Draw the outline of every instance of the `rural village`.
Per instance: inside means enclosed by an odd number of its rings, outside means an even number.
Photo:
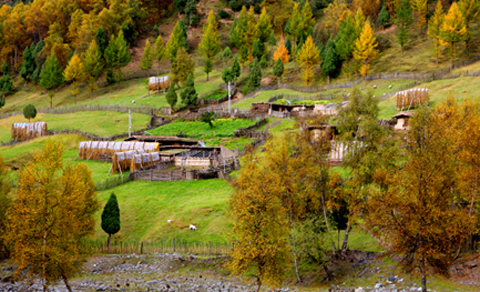
[[[161,291],[394,292],[480,292],[480,0],[28,0],[3,0],[0,6],[0,291]]]

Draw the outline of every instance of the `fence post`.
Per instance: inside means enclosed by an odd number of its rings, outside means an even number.
[[[175,245],[175,237],[173,237],[173,252],[177,251],[176,250]]]
[[[141,243],[140,253],[143,254],[143,240]]]
[[[150,181],[154,180],[153,179],[153,167],[151,170],[150,177]]]

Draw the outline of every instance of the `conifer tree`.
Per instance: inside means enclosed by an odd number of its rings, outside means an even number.
[[[83,62],[88,79],[88,83],[87,87],[91,93],[91,99],[93,99],[93,91],[98,88],[96,82],[101,75],[104,63],[103,64],[101,53],[98,47],[96,40],[94,39],[90,44],[85,54]]]
[[[4,106],[5,104],[5,98],[9,93],[13,91],[14,88],[13,83],[11,77],[9,73],[6,73],[0,80],[0,91],[2,92],[2,96],[3,102],[2,100],[0,108]]]
[[[304,44],[297,54],[297,60],[301,66],[307,68],[311,68],[316,65],[320,63],[320,56],[319,51],[317,47],[313,41],[313,37],[309,36]]]
[[[281,58],[278,58],[273,67],[273,72],[276,77],[277,77],[278,81],[278,85],[280,85],[280,81],[282,74],[283,76],[284,70],[284,65]]]
[[[209,74],[213,68],[213,59],[220,51],[219,39],[219,35],[217,29],[218,24],[217,23],[213,11],[210,11],[206,23],[204,24],[202,41],[199,45],[200,52],[204,55],[205,59],[205,71],[207,75],[207,82],[209,79]]]
[[[108,38],[105,32],[102,27],[99,27],[96,32],[95,37],[101,57],[104,58],[104,54],[106,49],[108,45]]]
[[[440,39],[443,44],[447,44],[449,46],[450,62],[450,70],[454,69],[453,68],[453,64],[456,50],[456,44],[460,42],[465,41],[468,37],[468,32],[466,28],[465,20],[459,10],[456,2],[454,2],[445,17],[440,29]]]
[[[226,46],[228,47],[225,47],[224,52],[223,50],[222,56],[224,60],[224,66],[228,66],[228,62],[232,56],[232,53],[230,47]]]
[[[410,27],[413,22],[413,17],[411,5],[409,0],[401,0],[396,3],[396,14],[395,23],[399,31],[397,34],[397,42],[401,47],[401,54],[403,54],[404,47],[408,40]]]
[[[110,74],[110,77],[113,78],[112,82],[115,83],[122,81],[123,72],[120,70],[124,67],[130,62],[132,58],[129,52],[129,46],[127,42],[124,38],[122,31],[116,38],[113,34],[109,44],[105,51],[105,55],[106,66]]]
[[[194,71],[194,62],[189,54],[182,48],[180,48],[177,53],[176,57],[172,63],[172,72],[171,70],[173,84],[183,83],[187,80],[188,76],[192,75],[193,77]]]
[[[287,38],[284,43],[285,46],[288,51],[288,54],[291,55],[292,55],[293,51],[294,53],[292,46],[292,44],[289,38]]]
[[[275,35],[273,32],[274,31],[272,31],[269,37],[268,44],[272,46],[276,46],[276,42],[277,44],[276,40]]]
[[[163,40],[162,36],[158,36],[155,42],[155,46],[153,54],[154,56],[154,60],[158,62],[159,68],[160,71],[160,62],[166,59],[167,58],[166,53],[166,49]]]
[[[6,60],[3,63],[1,69],[2,67],[2,73],[5,75],[9,73],[10,72],[8,64]]]
[[[241,74],[241,70],[240,65],[238,61],[237,57],[235,57],[233,63],[231,67],[231,70],[235,83],[234,87],[236,87],[236,83],[238,76],[239,78]]]
[[[64,81],[61,67],[55,54],[53,52],[47,59],[42,67],[42,70],[40,74],[40,85],[48,91],[48,95],[50,99],[50,108],[53,108],[53,100],[54,94],[52,90],[56,88],[61,85]]]
[[[121,225],[120,215],[120,211],[116,195],[112,193],[109,199],[104,207],[103,211],[101,215],[101,227],[108,235],[108,253],[110,253],[111,240],[111,236],[116,233],[120,231]]]
[[[37,111],[34,105],[33,104],[29,104],[23,108],[23,113],[24,117],[30,121],[30,120],[35,118],[37,114]]]
[[[258,63],[257,59],[255,57],[254,61],[253,59],[252,68],[248,77],[249,77],[249,81],[248,81],[247,85],[250,91],[253,91],[259,87],[261,83],[262,76],[262,72]]]
[[[238,18],[235,18],[230,31],[229,36],[230,45],[231,45],[237,48],[239,47],[239,42],[240,40],[239,33],[238,29],[236,29],[238,22]]]
[[[43,54],[42,51],[45,45],[42,39],[37,43],[37,44],[35,48],[36,55],[35,56],[36,69],[32,75],[31,80],[35,82],[39,82],[40,78],[40,75],[43,64],[44,63],[46,59]]]
[[[31,80],[31,76],[34,72],[36,68],[35,57],[36,53],[34,44],[33,43],[30,47],[26,47],[23,53],[23,60],[22,67],[20,73],[21,77],[23,78],[25,82],[27,82]]]
[[[192,74],[188,75],[187,81],[185,83],[185,89],[180,93],[183,104],[187,105],[188,106],[193,105],[191,106],[196,106],[197,104],[198,95],[195,88],[193,75]]]
[[[285,42],[281,42],[277,49],[274,53],[273,56],[273,60],[275,61],[280,58],[284,64],[288,63],[289,59],[289,53],[285,45]]]
[[[231,69],[231,68],[224,67],[223,71],[222,72],[222,80],[227,84],[232,81],[233,81],[234,75],[233,77],[233,73]]]
[[[252,56],[255,58],[260,59],[262,57],[263,53],[263,45],[262,43],[258,41],[254,41],[252,49]]]
[[[259,63],[260,67],[263,69],[267,68],[269,64],[264,54],[261,58],[261,59]]]
[[[181,26],[182,21],[178,21],[175,26],[173,31],[170,36],[169,40],[167,41],[165,49],[166,53],[166,56],[172,61],[174,60],[176,56],[179,49],[182,48],[186,50],[188,46],[185,34]]]
[[[361,7],[359,7],[356,12],[354,18],[356,28],[357,28],[358,34],[359,36],[365,25],[366,20],[365,16]]]
[[[78,87],[78,83],[84,81],[86,77],[86,74],[83,62],[82,62],[77,54],[74,54],[72,58],[70,60],[68,64],[63,73],[65,80],[72,83],[71,87],[71,91],[70,91],[74,97],[74,104],[76,104],[76,96],[79,92]]]
[[[436,54],[436,65],[438,69],[438,63],[440,52],[440,43],[441,45],[440,35],[441,27],[445,17],[444,10],[441,1],[439,0],[437,3],[436,8],[434,13],[431,17],[429,21],[428,28],[428,34],[433,40],[435,46]]]
[[[148,39],[146,42],[142,56],[139,67],[143,70],[149,70],[151,69],[153,65],[154,53],[151,47],[150,41]]]
[[[467,32],[467,36],[465,40],[466,44],[466,54],[468,58],[469,53],[470,39],[471,41],[472,34],[471,30],[470,23],[475,23],[480,17],[480,2],[477,0],[460,0],[458,3],[458,7],[465,21]]]
[[[422,30],[423,27],[426,22],[426,16],[428,11],[427,6],[427,0],[413,0],[412,2],[412,6],[416,12],[417,16],[417,22],[420,29]]]
[[[263,43],[267,42],[271,34],[273,33],[272,28],[270,17],[267,12],[266,8],[264,7],[261,12],[258,18],[255,30],[256,32],[255,39],[259,42]]]
[[[389,22],[390,18],[390,16],[385,6],[382,6],[382,8],[379,14],[377,21],[378,25],[383,26],[383,27]]]
[[[376,40],[369,22],[366,22],[364,27],[359,37],[355,43],[355,47],[353,52],[354,58],[358,60],[363,62],[362,66],[360,70],[361,74],[365,77],[365,84],[367,80],[366,77],[368,73],[370,62],[377,57],[378,53]]]
[[[331,46],[327,43],[325,55],[323,58],[322,65],[321,63],[321,68],[323,72],[327,77],[327,83],[329,83],[331,77],[335,78],[338,75],[341,63],[339,62],[339,58],[336,51],[336,47],[334,43],[332,42]]]
[[[168,103],[171,107],[172,111],[178,100],[177,94],[174,87],[175,87],[173,83],[169,86],[169,88],[166,95],[166,99]]]

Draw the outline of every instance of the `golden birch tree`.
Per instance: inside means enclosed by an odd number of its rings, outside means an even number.
[[[18,185],[15,196],[15,200],[7,213],[7,231],[4,238],[11,248],[11,258],[18,267],[15,276],[33,275],[40,276],[45,292],[49,285],[60,279],[63,280],[68,290],[72,292],[67,279],[79,273],[86,258],[86,250],[83,245],[84,239],[88,236],[93,235],[95,223],[94,214],[98,208],[96,198],[95,185],[91,178],[91,171],[85,164],[71,165],[64,165],[62,147],[59,143],[47,142],[41,152],[35,154],[34,158],[20,170]]]

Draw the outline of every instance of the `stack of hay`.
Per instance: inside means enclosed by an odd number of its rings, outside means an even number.
[[[131,151],[122,152],[118,152],[114,154],[113,159],[112,169],[112,173],[115,173],[122,172],[130,170],[130,169],[134,155],[140,155],[145,153],[145,151],[143,150],[129,150]]]
[[[47,135],[48,134],[47,125],[45,122],[37,122],[33,123],[16,123],[12,124],[11,135],[12,139],[17,139],[17,141],[23,141]]]
[[[149,79],[148,90],[153,91],[165,90],[169,88],[170,84],[170,81],[167,75],[162,77],[150,77]]]
[[[428,103],[429,99],[428,89],[426,88],[413,88],[415,89],[404,90],[406,91],[401,91],[396,94],[396,106],[399,110],[400,109],[407,107],[413,107],[427,103]]]
[[[134,155],[132,160],[131,162],[130,171],[133,172],[143,169],[146,167],[153,165],[160,162],[161,160],[160,156],[158,152],[154,152],[150,153],[146,153]]]
[[[99,160],[100,155],[105,155],[109,156],[113,158],[116,152],[124,152],[134,150],[148,152],[152,152],[159,151],[160,145],[159,143],[149,142],[118,142],[96,141],[84,141],[80,143],[79,150],[79,158],[86,160]]]

